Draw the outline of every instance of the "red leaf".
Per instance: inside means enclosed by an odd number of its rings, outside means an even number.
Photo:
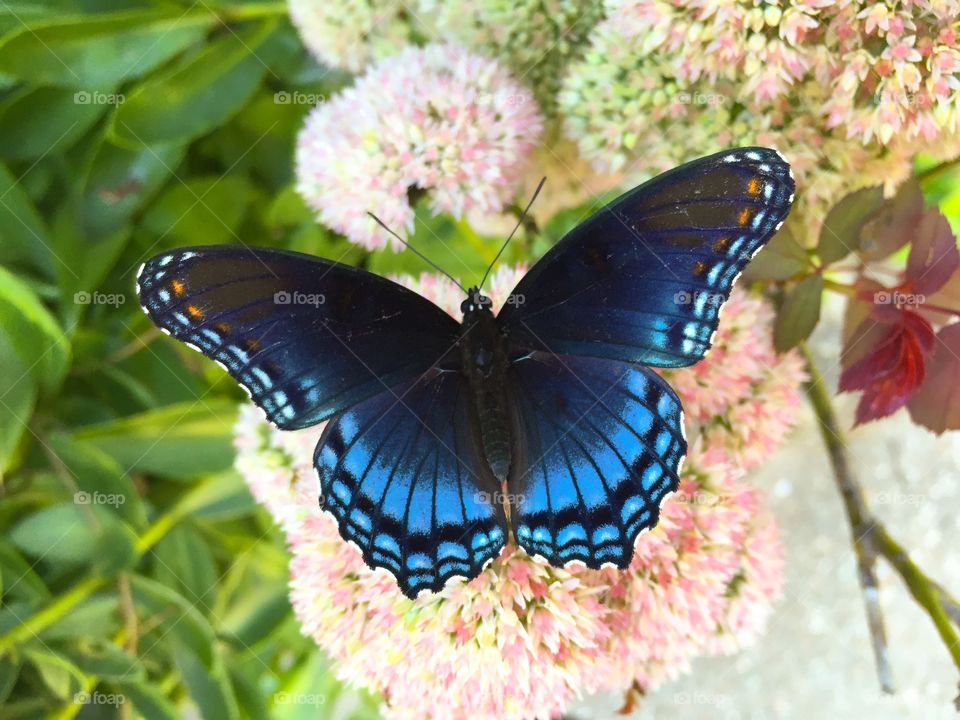
[[[924,212],[914,235],[905,273],[907,287],[915,293],[921,295],[929,295],[940,289],[960,266],[960,251],[958,251],[956,239],[947,220],[937,208],[931,208]]]
[[[938,434],[948,430],[960,429],[960,323],[955,323],[941,329],[937,336],[937,342],[928,364],[926,380],[909,400],[908,409],[914,421]]]
[[[863,394],[856,410],[855,423],[860,424],[889,415],[905,405],[911,396],[925,379],[926,360],[933,347],[934,335],[931,325],[917,313],[878,306],[876,311],[857,328],[852,339],[866,344],[867,349],[841,373],[838,390],[842,392],[862,390]]]

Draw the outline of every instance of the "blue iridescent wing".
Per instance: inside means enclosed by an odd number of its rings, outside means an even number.
[[[421,296],[386,279],[364,271],[308,255],[268,249],[214,246],[187,248],[163,253],[146,262],[137,278],[140,302],[151,319],[163,330],[218,362],[246,389],[271,422],[284,430],[308,427],[399,382],[415,378],[439,361],[456,342],[460,326],[446,313]]]
[[[643,530],[657,525],[662,498],[677,489],[679,468],[686,450],[680,401],[668,384],[651,370],[619,361],[534,351],[511,366],[511,389],[518,417],[517,453],[509,481],[514,529],[518,543],[530,554],[541,556],[557,567],[578,560],[595,569],[607,564],[625,569],[632,559],[636,537]]]
[[[469,405],[469,391],[465,379],[459,372],[434,369],[422,377],[361,402],[329,422],[318,445],[315,460],[325,509],[336,518],[342,538],[357,544],[368,566],[387,569],[397,580],[401,591],[411,598],[423,591],[438,592],[451,577],[473,578],[498,554],[506,539],[506,520],[500,500],[499,486],[482,457],[481,443]]]
[[[661,367],[683,367],[700,360],[709,349],[722,306],[744,266],[778,229],[788,213],[794,196],[794,183],[787,162],[774,150],[758,147],[729,150],[694,161],[663,174],[621,196],[570,232],[533,267],[513,291],[515,301],[505,306],[499,316],[515,347],[623,360]]]

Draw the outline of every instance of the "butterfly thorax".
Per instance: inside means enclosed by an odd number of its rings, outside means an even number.
[[[461,366],[470,386],[473,400],[473,409],[480,432],[485,457],[492,472],[502,485],[506,480],[511,460],[510,431],[505,392],[505,387],[508,359],[506,338],[491,310],[491,301],[480,294],[476,288],[471,288],[467,298],[460,307],[464,314],[461,330]]]

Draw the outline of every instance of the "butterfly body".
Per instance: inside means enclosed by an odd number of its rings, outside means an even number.
[[[321,258],[265,248],[217,246],[171,250],[148,260],[137,277],[142,307],[160,328],[221,364],[279,429],[292,430],[327,422],[314,453],[321,507],[335,518],[342,538],[356,544],[368,566],[389,571],[407,596],[439,591],[451,578],[475,578],[509,540],[555,566],[628,567],[638,535],[657,524],[661,502],[679,486],[680,465],[687,448],[680,400],[666,381],[650,368],[681,368],[697,362],[710,349],[722,306],[744,266],[781,225],[792,203],[794,186],[788,165],[775,150],[742,147],[690,162],[625,193],[564,236],[522,279],[497,314],[478,288],[471,288],[461,307],[461,323],[416,293],[382,277]]]
[[[471,288],[461,307],[463,314],[460,343],[460,370],[468,381],[473,402],[472,413],[479,428],[485,459],[493,474],[501,484],[506,482],[511,460],[511,438],[514,434],[511,427],[506,394],[507,373],[510,365],[507,339],[491,309],[492,302],[475,288]]]

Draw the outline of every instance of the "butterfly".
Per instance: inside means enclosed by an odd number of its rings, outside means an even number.
[[[681,402],[668,383],[650,368],[680,368],[698,362],[710,349],[722,306],[744,266],[785,221],[795,193],[789,164],[773,149],[750,147],[721,152],[677,167],[623,194],[564,236],[523,277],[497,315],[478,286],[467,289],[461,323],[417,293],[377,275],[325,259],[287,251],[229,246],[192,247],[161,253],[145,263],[137,277],[141,306],[161,329],[218,362],[239,383],[277,428],[294,431],[327,421],[314,455],[322,507],[335,518],[342,538],[357,545],[368,567],[388,570],[406,596],[439,591],[451,578],[474,579],[509,541],[559,568],[578,561],[591,568],[629,566],[638,534],[657,525],[661,501],[678,487],[680,466],[687,448]]]

